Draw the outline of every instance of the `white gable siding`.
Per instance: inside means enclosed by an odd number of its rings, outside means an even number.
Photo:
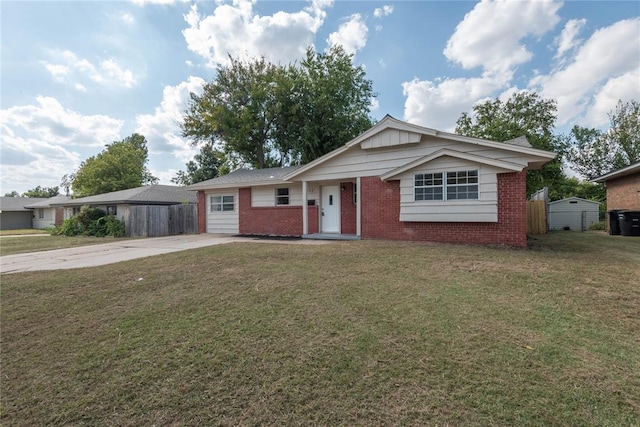
[[[576,198],[569,198],[558,201],[549,203],[549,230],[564,230],[567,226],[570,230],[577,231],[587,230],[593,224],[599,221],[599,205],[598,203]]]
[[[447,156],[444,156],[406,172],[399,176],[400,182],[400,221],[419,222],[497,222],[498,217],[497,178],[497,173],[504,171],[497,168]],[[426,173],[460,171],[477,169],[479,173],[479,200],[423,201],[414,201],[414,174],[419,173]]]
[[[239,233],[239,196],[238,189],[227,189],[217,192],[214,191],[205,193],[207,222],[207,233],[226,233],[235,234]],[[227,196],[232,194],[234,198],[235,207],[233,212],[211,212],[211,196]]]
[[[359,146],[355,146],[336,157],[327,161],[321,165],[297,176],[296,180],[318,181],[347,179],[357,177],[378,176],[442,149],[449,149],[510,162],[526,168],[527,160],[525,156],[517,153],[481,146],[441,139],[433,137],[426,137],[420,144],[362,150]]]
[[[360,143],[361,148],[366,149],[383,147],[394,146],[403,144],[416,143],[420,142],[421,134],[418,133],[395,129],[387,129],[370,137]]]

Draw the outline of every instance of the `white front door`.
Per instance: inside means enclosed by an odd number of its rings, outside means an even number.
[[[322,226],[321,232],[326,233],[340,233],[340,190],[339,186],[323,186],[322,189],[322,207],[321,205],[322,212],[321,216],[322,220],[321,224]]]

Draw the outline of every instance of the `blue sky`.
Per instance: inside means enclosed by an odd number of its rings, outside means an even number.
[[[103,1],[0,1],[1,42],[0,113],[1,159],[0,193],[59,185],[61,177],[76,170],[83,160],[101,151],[104,145],[139,131],[148,138],[151,172],[166,184],[198,150],[180,136],[178,125],[191,91],[198,93],[203,83],[215,77],[215,67],[225,63],[228,55],[264,56],[271,61],[285,63],[301,58],[308,45],[320,51],[339,43],[355,55],[354,64],[364,66],[378,96],[373,102],[372,117],[380,120],[385,114],[442,131],[453,130],[457,118],[475,104],[494,97],[508,97],[517,90],[532,90],[558,101],[558,131],[565,131],[575,124],[593,127],[607,127],[608,114],[619,100],[640,99],[640,3],[635,1],[483,1],[479,2],[310,0],[306,1],[199,1],[163,0]]]

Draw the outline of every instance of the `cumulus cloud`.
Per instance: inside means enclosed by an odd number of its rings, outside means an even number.
[[[188,48],[205,59],[209,68],[228,63],[228,54],[235,57],[242,56],[255,57],[264,56],[268,61],[286,63],[291,62],[303,56],[308,46],[313,44],[314,37],[326,18],[325,10],[333,4],[333,0],[315,0],[302,10],[292,13],[280,11],[268,16],[260,16],[253,11],[253,2],[248,0],[235,0],[233,4],[219,4],[210,16],[201,16],[195,3],[184,17],[188,25],[183,34]]]
[[[375,8],[374,11],[374,17],[379,18],[381,18],[390,15],[393,11],[394,9],[392,5],[385,5],[381,8]]]
[[[555,58],[559,58],[572,49],[581,43],[581,40],[577,38],[577,36],[586,23],[586,19],[572,19],[567,22],[560,35],[556,38],[554,42],[557,46],[557,50]]]
[[[182,138],[179,126],[183,113],[187,106],[191,93],[201,94],[205,82],[202,78],[190,76],[187,80],[175,86],[165,86],[163,90],[163,97],[159,106],[155,108],[154,114],[143,114],[136,116],[136,131],[147,138],[150,153],[163,155],[170,154],[177,158],[186,162],[192,158],[196,151],[186,140]]]
[[[368,28],[364,22],[361,15],[357,13],[349,17],[347,21],[341,24],[336,32],[331,33],[326,41],[330,47],[340,45],[344,48],[347,53],[354,54],[365,46],[367,40]]]
[[[124,69],[119,65],[115,59],[111,58],[103,60],[95,64],[86,59],[80,58],[73,52],[68,50],[60,52],[54,52],[54,55],[58,57],[55,63],[44,61],[42,63],[56,81],[72,84],[76,84],[77,80],[88,79],[99,84],[112,86],[123,86],[127,88],[133,87],[137,82],[131,70]]]
[[[61,176],[72,172],[79,166],[80,162],[106,144],[118,139],[123,122],[105,115],[84,115],[63,106],[54,98],[37,96],[35,105],[16,106],[0,111],[0,133],[2,137],[2,181],[3,189],[23,192],[38,185],[47,186],[59,185]],[[16,188],[6,188],[5,182],[11,181],[11,186]]]
[[[478,67],[491,71],[504,71],[526,62],[532,58],[532,54],[523,43],[523,39],[532,36],[540,37],[555,27],[560,19],[556,12],[562,7],[562,2],[546,1],[529,1],[525,2],[506,0],[483,0],[475,6],[473,10],[465,15],[464,19],[458,25],[454,33],[447,43],[444,53],[447,58],[467,69]]]
[[[552,98],[558,100],[558,124],[563,125],[574,119],[579,119],[585,109],[589,110],[587,114],[587,121],[591,123],[606,122],[606,117],[596,118],[600,111],[608,105],[615,104],[612,100],[612,96],[620,96],[624,94],[631,96],[638,93],[638,83],[637,74],[640,67],[640,43],[629,42],[636,39],[640,31],[640,18],[619,21],[610,26],[598,29],[576,51],[575,56],[564,65],[548,74],[541,74],[530,80],[530,88],[547,98]],[[594,93],[594,88],[598,88]]]
[[[135,19],[133,15],[130,13],[123,13],[120,15],[120,19],[125,23],[129,25],[131,25],[135,23]]]

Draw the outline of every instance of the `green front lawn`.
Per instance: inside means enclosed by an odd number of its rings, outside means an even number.
[[[79,236],[72,237],[64,236],[7,236],[0,239],[0,255],[5,255],[40,251],[90,245],[108,243],[123,240],[119,238],[117,239],[110,237],[99,238],[95,237]]]
[[[319,246],[249,243],[216,246],[88,269],[2,275],[1,424],[6,425],[434,425],[582,425],[603,426],[640,425],[640,285],[640,238],[611,237],[599,232],[579,233],[557,233],[536,238],[530,250],[374,241],[342,242]]]

